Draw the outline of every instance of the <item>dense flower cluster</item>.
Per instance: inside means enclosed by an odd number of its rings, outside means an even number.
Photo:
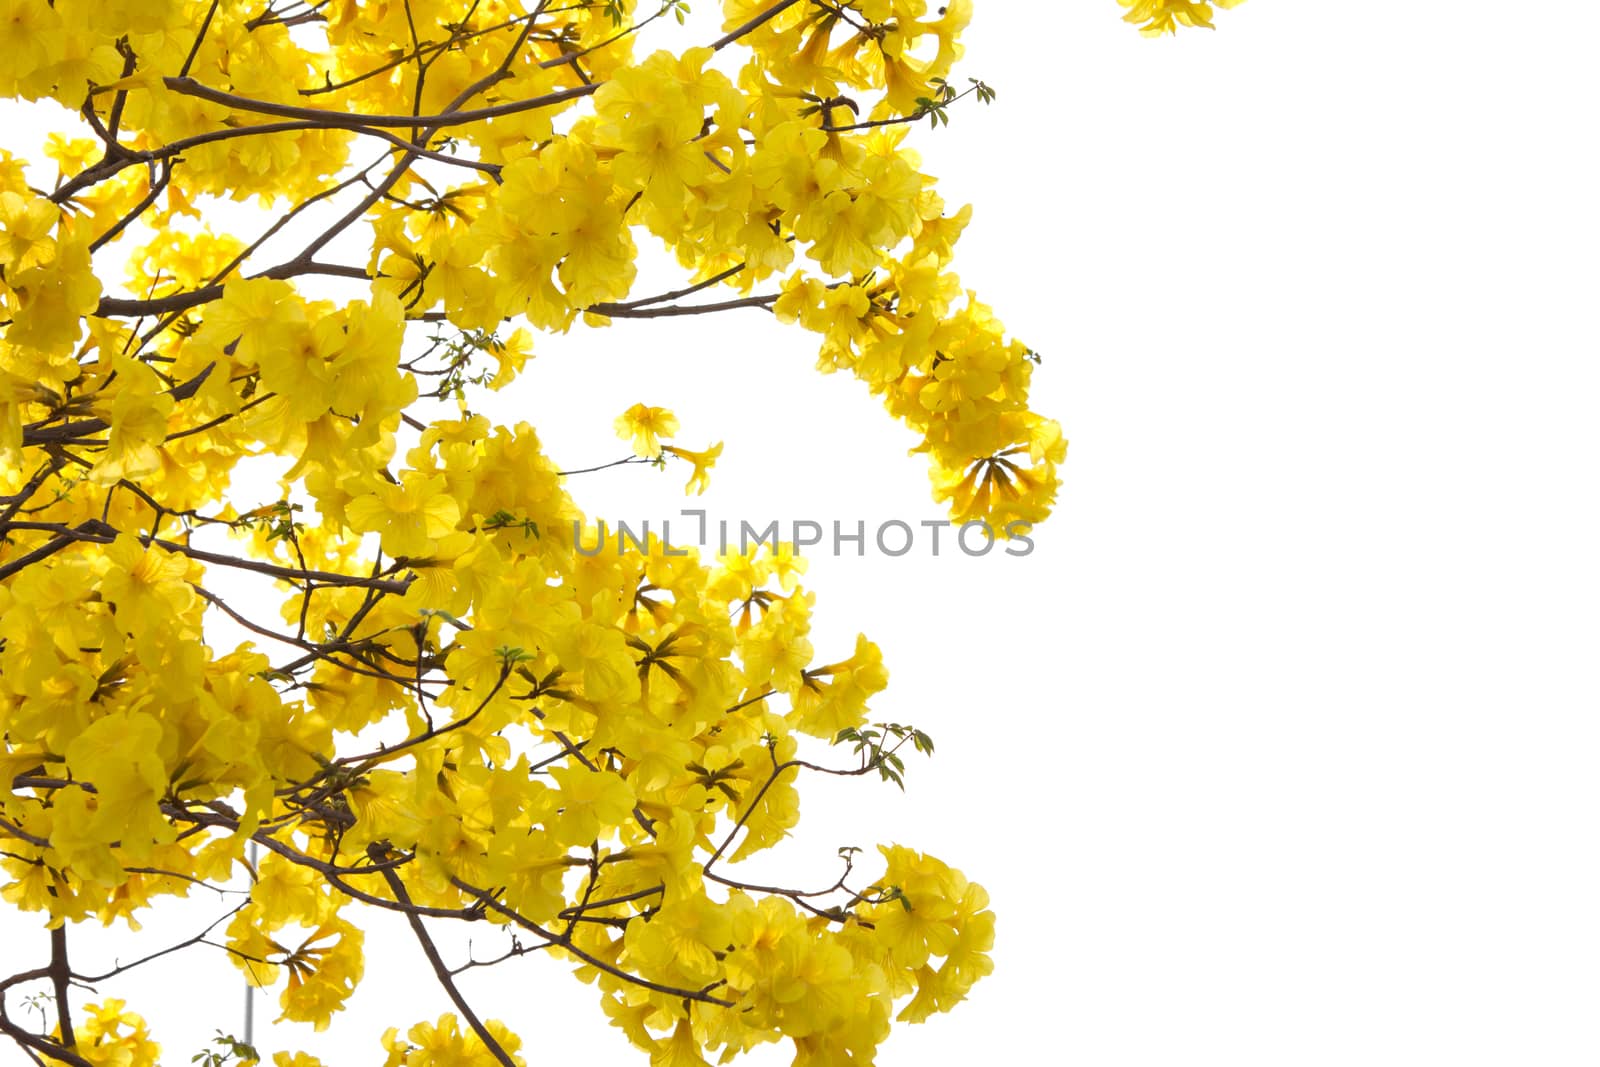
[[[363,977],[361,909],[401,911],[430,953],[429,925],[452,920],[503,927],[510,957],[537,950],[570,960],[601,991],[607,1016],[658,1063],[689,1064],[787,1039],[799,1064],[870,1063],[891,1022],[948,1010],[988,971],[993,922],[984,891],[939,860],[893,845],[862,875],[847,851],[836,884],[821,893],[745,883],[736,866],[795,827],[803,774],[902,776],[901,749],[932,750],[920,730],[870,719],[888,674],[872,641],[814,663],[808,594],[791,552],[575,551],[585,520],[530,425],[496,426],[464,406],[476,390],[510,386],[530,357],[534,333],[657,314],[761,306],[822,335],[820,367],[855,374],[917,435],[953,520],[1021,530],[1048,513],[1066,446],[1058,426],[1028,409],[1032,355],[949,270],[969,209],[949,212],[905,142],[912,122],[947,110],[971,0],[725,0],[723,36],[680,54],[635,49],[649,23],[681,5],[454,0],[264,4],[257,0],[0,0],[0,95],[59,103],[83,122],[49,139],[44,160],[0,155],[0,849],[5,900],[62,928],[91,919],[131,922],[150,901],[249,873],[250,898],[224,925],[229,955],[256,984],[277,988],[283,1017],[325,1028]],[[0,1033],[50,1057],[140,1067],[158,1055],[143,1019],[112,999],[58,1005],[54,1034],[29,1032],[0,1006]],[[522,1063],[512,1030],[463,1011],[385,1034],[386,1065]],[[639,403],[616,426],[642,460],[689,462],[697,492],[720,451],[676,448],[672,414]],[[690,279],[675,293],[634,297],[637,240],[669,247]],[[1121,0],[1147,30],[1208,23],[1209,5]],[[281,457],[282,485],[262,500],[237,473],[255,457]],[[219,231],[219,197],[267,216],[258,234]],[[263,583],[248,604],[225,597],[215,579],[232,573]],[[254,639],[220,648],[207,631],[222,619]],[[732,296],[700,307],[679,302],[722,284]],[[51,973],[72,974],[61,936]]]

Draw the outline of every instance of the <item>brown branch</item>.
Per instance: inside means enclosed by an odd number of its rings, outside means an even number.
[[[654,460],[634,455],[631,455],[622,459],[585,468],[570,470],[562,470],[557,472],[558,476],[563,477],[594,472],[624,465],[643,464],[653,464]]]
[[[775,695],[777,691],[770,689],[758,695],[742,701],[724,710],[723,714],[726,715],[741,710],[745,707],[767,700]]]
[[[126,964],[118,964],[103,974],[91,976],[79,976],[81,981],[93,984],[111,979],[137,967],[203,942],[208,935],[219,925],[232,917],[245,907],[248,901],[241,903],[214,921],[198,934]]]
[[[845,909],[862,900],[861,895],[851,891],[851,899],[843,905],[832,908],[821,908],[811,903],[807,898],[827,896],[842,891],[849,892],[843,884],[853,868],[847,857],[845,871],[833,885],[823,890],[805,891],[782,887],[748,882],[727,877],[714,872],[703,872],[705,877],[727,887],[785,897],[800,907],[819,917],[835,922],[843,923],[846,919]],[[873,923],[856,917],[855,922],[866,928],[875,928]]]
[[[258,394],[250,400],[241,405],[239,412],[225,413],[198,425],[169,433],[164,439],[164,443],[201,433],[233,420],[246,411],[277,398],[279,394],[270,391]],[[118,484],[132,487],[130,483],[124,481]],[[166,510],[154,504],[160,512]],[[154,503],[147,499],[146,503]]]
[[[314,96],[342,90],[415,60],[421,59],[425,53],[443,51],[457,45],[514,26],[526,16],[519,16],[479,30],[456,34],[443,42],[430,42],[416,47],[414,51],[392,59],[376,67],[338,83],[329,83],[315,89],[302,89],[298,91],[301,96]]]
[[[360,624],[382,599],[384,592],[368,586],[362,603],[345,623],[335,641],[341,644],[348,642]],[[293,674],[315,661],[317,657],[315,654],[308,654],[280,668],[284,673]],[[375,578],[381,573],[379,563],[374,561],[371,577]]]
[[[179,72],[180,77],[187,76],[196,58],[218,8],[220,0],[212,0],[200,26],[191,47]]]
[[[622,304],[603,303],[592,305],[584,310],[600,315],[616,318],[646,318],[687,316],[748,307],[756,307],[767,309],[779,298],[779,294],[767,294],[713,303],[694,305],[670,305],[651,307],[632,307]]]
[[[350,885],[340,874],[345,869],[305,854],[281,842],[265,829],[254,834],[251,839],[290,862],[319,872],[339,891],[355,900],[389,911],[404,911],[403,906]],[[220,827],[234,832],[239,828],[239,817],[215,801],[208,804],[209,811],[197,811],[168,802],[162,804],[163,813],[172,818],[202,826]],[[420,915],[477,922],[483,918],[482,909],[477,907],[452,909],[412,904],[409,909]]]
[[[702,873],[709,874],[712,865],[716,863],[754,812],[756,807],[784,772],[791,769],[807,769],[839,777],[850,777],[863,775],[877,769],[880,759],[880,753],[875,751],[871,758],[864,759],[862,767],[851,769],[840,769],[828,767],[795,758],[775,765],[773,770],[719,846],[702,867]]]
[[[90,243],[88,250],[92,253],[114,240],[122,233],[125,228],[152,206],[166,187],[171,178],[172,168],[169,164],[162,167],[160,175],[152,182],[149,190],[139,203]]]
[[[307,653],[306,662],[322,660],[341,670],[399,685],[407,685],[410,680],[361,661],[348,641],[338,640],[318,644],[273,630],[252,621],[234,609],[214,593],[197,584],[191,583],[191,588],[206,601],[225,613],[239,626],[262,637],[288,644]],[[341,652],[349,656],[356,663],[346,663],[336,658]],[[292,674],[287,668],[278,668],[280,673]]]
[[[515,1062],[482,1022],[460,991],[421,920],[411,906],[412,902],[400,876],[386,866],[379,871],[398,902],[406,908],[406,919],[441,985],[483,1043],[504,1067],[516,1067]],[[368,847],[368,855],[377,862],[384,858],[381,847],[374,843]]]
[[[819,128],[824,131],[832,133],[847,132],[903,124],[911,124],[936,113],[977,91],[980,87],[976,84],[946,100],[939,101],[932,106],[922,106],[909,114],[882,119],[863,121],[840,125],[825,122]]]
[[[582,904],[564,909],[558,914],[559,918],[570,919],[580,916],[584,912],[624,903],[628,903],[664,892],[664,886],[658,885],[627,894],[600,900],[585,900]]]
[[[590,954],[570,942],[557,937],[498,900],[490,893],[452,877],[452,885],[475,897],[487,908],[506,917],[515,924],[553,943],[557,947],[604,972],[641,987],[694,1001],[732,1008],[735,1002],[712,996],[704,990],[693,990],[664,985],[630,973],[604,960]]]
[[[350,177],[315,193],[278,217],[270,226],[242,250],[210,279],[211,284],[220,283],[266,242],[296,217],[316,203],[335,195],[364,180],[367,174],[387,157],[380,156]]]
[[[713,51],[718,51],[753,31],[793,5],[798,0],[780,0],[780,1],[714,42],[711,47]]]
[[[75,787],[92,794],[98,793],[97,788],[92,783],[34,774],[23,774],[14,777],[11,786],[12,790],[27,789],[60,789]]]
[[[0,566],[0,582],[67,547],[74,542],[76,538],[65,536],[57,536],[36,549]]]
[[[309,130],[326,130],[328,124],[315,120],[290,120],[286,121],[233,127],[197,134],[154,148],[138,151],[123,150],[88,168],[54,191],[49,198],[56,204],[64,203],[81,190],[113,176],[129,166],[175,158],[187,149],[236,138]],[[379,138],[407,151],[442,163],[476,170],[498,176],[500,165],[462,158],[422,148],[386,130],[358,125],[340,128],[360,135]]]
[[[316,122],[328,128],[386,127],[434,130],[557,105],[592,94],[599,84],[582,85],[504,104],[461,111],[446,110],[435,115],[371,115],[281,104],[241,96],[204,85],[188,77],[168,77],[163,79],[166,88],[174,92],[230,107],[237,110]]]
[[[148,315],[181,311],[221,298],[224,286],[217,284],[159,298],[141,299],[103,297],[93,314],[99,317],[141,318]],[[344,265],[322,263],[297,256],[296,258],[256,274],[250,277],[284,280],[305,275],[326,275],[366,281],[372,278],[364,268]]]
[[[296,258],[307,260],[385,197],[416,160],[416,153],[408,152],[403,154],[397,163],[377,186],[353,208],[310,242]],[[458,110],[476,95],[500,81],[511,76],[511,66],[530,33],[535,19],[548,5],[549,0],[540,0],[500,64],[495,70],[468,86],[450,102],[437,118],[456,124],[466,113]],[[413,144],[420,150],[446,122],[441,121],[424,124],[413,137]],[[580,91],[564,90],[566,100],[593,91],[593,86],[583,86]],[[415,116],[405,116],[407,126],[420,120]],[[491,107],[478,112],[498,110]],[[530,109],[519,105],[518,110]]]
[[[49,972],[56,1004],[60,1041],[63,1047],[70,1050],[76,1047],[76,1038],[73,1030],[68,992],[72,975],[68,958],[66,922],[62,921],[50,930],[51,950]]]
[[[501,955],[492,959],[480,960],[471,957],[469,944],[469,957],[467,962],[451,970],[452,977],[474,968],[494,966],[507,960],[538,951],[544,951],[556,946],[548,942],[540,944],[525,946],[514,939],[513,945]]]
[[[38,848],[44,848],[49,847],[49,840],[30,833],[6,819],[0,816],[0,831],[4,831],[8,835],[14,837]]]
[[[41,445],[69,443],[81,437],[100,432],[109,428],[109,423],[102,419],[95,418],[51,426],[49,420],[25,425],[23,429],[23,447],[36,447]],[[166,392],[175,401],[187,400],[196,393],[215,368],[215,362],[208,364],[193,378]]]
[[[58,1043],[47,1038],[32,1033],[13,1023],[5,1013],[3,1003],[0,1003],[0,1032],[10,1037],[26,1050],[31,1050],[72,1067],[96,1067],[92,1063]]]
[[[576,65],[580,60],[629,36],[638,33],[651,23],[664,16],[668,8],[664,4],[656,13],[586,48],[569,51],[539,64],[541,69],[548,69],[573,63],[575,73],[586,80],[586,76]]]
[[[314,124],[302,122],[286,122],[216,130],[182,139],[157,148],[138,151],[123,149],[120,154],[107,156],[61,185],[50,194],[49,199],[60,206],[78,192],[112,176],[129,166],[151,162],[177,155],[185,149],[235,137],[316,128]]]
[[[746,264],[741,262],[709,278],[681,289],[671,291],[651,296],[627,301],[614,305],[618,307],[635,308],[650,304],[659,303],[677,299],[705,289],[736,275],[746,269]]]
[[[126,102],[127,90],[117,91],[108,119],[105,131],[107,156],[118,155],[126,151],[117,140],[117,136]],[[132,75],[137,68],[137,57],[125,37],[116,42],[116,49],[124,58],[124,65],[121,77],[126,78]]]
[[[409,586],[409,581],[372,578],[321,571],[300,569],[207,551],[139,533],[138,539],[145,546],[153,545],[200,561],[293,581],[311,580],[326,585],[373,588],[383,592],[404,593]],[[95,520],[86,520],[74,528],[52,523],[14,522],[7,524],[9,529],[30,530],[52,533],[85,543],[110,544],[116,539],[117,531]],[[18,560],[0,569],[0,579],[9,576],[22,561]]]
[[[53,456],[44,463],[16,494],[8,497],[0,496],[0,502],[6,502],[6,508],[0,515],[0,525],[12,519],[43,485],[45,481],[59,470],[64,462],[60,457]]]
[[[426,742],[444,734],[466,727],[482,713],[497,694],[501,691],[510,675],[511,669],[509,665],[504,665],[496,682],[472,712],[460,719],[454,720],[440,727],[429,729],[392,746],[361,755],[342,757],[334,762],[338,767],[356,767],[355,773],[361,774],[398,753]]]

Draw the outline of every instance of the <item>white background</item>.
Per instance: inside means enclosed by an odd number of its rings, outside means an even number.
[[[1002,1060],[1068,1065],[1594,1064],[1600,1056],[1600,864],[1596,860],[1596,482],[1597,84],[1595,5],[1260,0],[1218,17],[1221,29],[1151,43],[1119,22],[1112,2],[981,2],[961,70],[999,88],[993,107],[957,105],[951,128],[916,137],[950,204],[977,203],[956,267],[1020,338],[1042,353],[1034,406],[1062,420],[1072,443],[1057,511],[1029,557],[812,558],[820,662],[843,658],[859,629],[882,645],[893,679],[875,714],[925,727],[940,750],[911,766],[904,800],[888,785],[816,783],[797,837],[773,862],[808,882],[840,845],[898,841],[938,854],[990,888],[1000,920],[995,971],[954,1014],[895,1031],[878,1060],[887,1067]],[[705,319],[617,326],[547,342],[496,418],[533,420],[556,460],[571,468],[620,456],[610,420],[639,400],[676,410],[686,446],[727,442],[703,505],[714,518],[840,521],[938,518],[913,442],[852,379],[814,374],[815,338],[754,311]],[[467,988],[526,1037],[529,1062],[644,1063],[558,964],[534,960]],[[449,1009],[400,926],[378,925],[368,980],[326,1041],[287,1026],[261,1034],[261,1047],[315,1047],[337,1065],[377,1061],[376,1033]],[[215,1028],[238,1029],[232,970],[154,967],[131,992],[178,1064]],[[605,518],[670,518],[683,503],[680,474],[625,467],[573,481],[580,504]],[[44,961],[44,936],[27,932],[2,954],[16,968]],[[215,1011],[150,1007],[195,1001],[197,983],[218,991]],[[705,30],[662,32],[663,48],[708,39]]]

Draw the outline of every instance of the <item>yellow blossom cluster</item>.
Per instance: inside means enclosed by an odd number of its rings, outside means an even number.
[[[806,775],[903,777],[903,753],[932,751],[921,730],[872,717],[889,675],[871,640],[815,659],[802,561],[785,545],[703,559],[653,540],[578,550],[598,537],[531,425],[497,426],[469,409],[477,390],[508,388],[528,366],[535,333],[630,318],[762,308],[821,335],[820,368],[853,373],[922,439],[938,498],[957,519],[1026,527],[1049,512],[1066,446],[1059,427],[1027,405],[1035,357],[949,269],[970,208],[949,212],[907,142],[911,124],[993,91],[953,87],[970,0],[724,0],[721,30],[677,53],[638,46],[677,2],[637,11],[633,0],[342,0],[313,4],[241,0],[0,0],[0,96],[62,105],[71,117],[37,160],[0,155],[0,895],[57,931],[47,973],[79,978],[65,947],[87,919],[131,925],[151,902],[246,878],[249,898],[224,924],[227,955],[254,985],[276,989],[283,1018],[326,1028],[363,979],[362,913],[402,913],[449,998],[464,1003],[429,931],[447,922],[485,924],[518,956],[556,956],[599,987],[606,1015],[658,1064],[693,1065],[786,1039],[798,1064],[869,1064],[892,1021],[951,1009],[988,970],[994,920],[983,890],[940,861],[897,845],[862,866],[846,848],[832,889],[788,888],[740,878],[740,861],[780,844],[796,825]],[[0,1007],[0,1035],[65,1062],[144,1067],[158,1056],[144,1021],[115,999],[78,1003],[60,998],[54,1032],[27,1032]],[[387,1065],[519,1063],[519,1020],[485,1023],[465,1009],[383,1036]],[[671,412],[638,403],[616,421],[637,460],[686,460],[697,493],[723,448],[680,449]],[[688,276],[680,290],[635,296],[638,243],[667,247]],[[1145,29],[1208,24],[1209,5],[1121,0]],[[243,474],[258,459],[278,464],[275,488]],[[256,585],[248,598],[228,593],[224,576]],[[310,1056],[278,1053],[277,1067],[309,1067]]]

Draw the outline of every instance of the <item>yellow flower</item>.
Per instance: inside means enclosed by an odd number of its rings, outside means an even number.
[[[170,625],[173,616],[185,613],[194,604],[195,596],[189,582],[193,576],[190,561],[181,554],[169,552],[155,545],[145,546],[132,534],[122,533],[104,551],[104,568],[100,583],[100,595],[112,604],[117,617],[128,627]]]
[[[702,452],[696,452],[672,446],[663,446],[662,450],[689,461],[694,466],[689,480],[685,486],[685,493],[702,494],[709,483],[709,472],[722,453],[723,443],[719,442]]]
[[[843,728],[863,725],[869,699],[888,685],[888,671],[883,665],[880,649],[863,635],[858,635],[854,654],[844,661],[807,671],[802,675],[802,684],[794,695],[791,720],[795,729],[819,737],[833,737]]]
[[[436,1023],[419,1023],[411,1027],[403,1040],[395,1027],[383,1034],[382,1042],[388,1056],[384,1062],[385,1067],[495,1067],[500,1062],[471,1028],[461,1026],[455,1014],[441,1015]],[[483,1026],[518,1065],[525,1061],[517,1052],[521,1041],[498,1020],[490,1019]]]
[[[280,1051],[273,1054],[273,1067],[322,1067],[321,1061],[315,1057],[303,1052],[288,1052]]]
[[[151,1039],[144,1018],[126,1010],[125,1001],[111,997],[101,1004],[87,1004],[76,1031],[78,1050],[85,1060],[99,1067],[155,1067],[160,1053],[160,1045]]]
[[[670,1038],[662,1040],[651,1055],[650,1067],[707,1067],[708,1062],[699,1053],[700,1044],[695,1038],[690,1024],[687,1018],[679,1021],[674,1033]]]
[[[521,370],[532,354],[532,335],[525,329],[518,329],[503,342],[490,347],[489,354],[497,361],[497,370],[488,387],[492,390],[498,390],[510,383]]]
[[[53,131],[48,137],[44,146],[44,153],[58,164],[62,176],[74,176],[99,159],[102,152],[102,144],[89,138],[67,136]]]
[[[51,202],[40,197],[24,196],[9,191],[0,193],[0,267],[14,271],[30,268],[49,259],[54,247],[50,235],[59,217],[59,210]]]
[[[576,845],[588,843],[628,819],[635,803],[634,793],[625,780],[613,773],[592,771],[583,767],[557,767],[552,769],[551,776],[560,786],[562,809],[550,829],[563,844]]]
[[[1130,9],[1124,16],[1125,21],[1139,25],[1142,35],[1153,37],[1166,33],[1175,33],[1177,25],[1211,28],[1212,3],[1224,9],[1234,8],[1245,0],[1212,0],[1208,2],[1195,2],[1191,0],[1117,0],[1121,5]]]
[[[173,398],[161,390],[161,382],[152,370],[135,360],[120,358],[117,362],[118,387],[110,404],[108,445],[92,472],[91,479],[102,485],[111,485],[122,479],[148,475],[160,469],[162,461],[161,450],[168,432],[168,418],[174,406]]]
[[[403,473],[400,483],[378,482],[372,491],[352,498],[344,510],[351,528],[359,532],[379,532],[382,550],[395,558],[424,557],[434,550],[436,540],[450,533],[460,520],[460,504],[448,493],[443,476],[427,478],[417,471]]]
[[[665,408],[653,407],[639,403],[632,406],[615,420],[615,430],[621,439],[630,441],[635,454],[643,458],[654,459],[662,453],[662,447],[658,438],[675,436],[679,428],[679,422],[675,415]]]
[[[808,563],[797,551],[793,543],[781,543],[769,551],[769,557],[774,575],[779,581],[786,593],[792,593],[798,582],[798,576],[806,571]]]

